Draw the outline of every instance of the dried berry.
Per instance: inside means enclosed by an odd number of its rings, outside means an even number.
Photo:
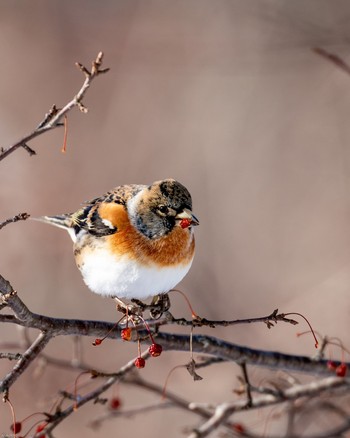
[[[330,360],[327,363],[327,368],[331,371],[335,371],[337,367],[336,363],[334,361]]]
[[[48,423],[42,423],[38,425],[36,429],[36,432],[40,432],[44,430],[47,424]]]
[[[131,328],[125,328],[121,330],[121,338],[125,341],[129,341],[131,338]]]
[[[121,402],[119,398],[117,397],[113,397],[109,402],[109,408],[112,410],[116,410],[120,408],[121,404]]]
[[[245,433],[245,429],[243,425],[240,423],[233,423],[232,428],[233,426],[234,431],[240,433]]]
[[[162,352],[162,346],[160,344],[152,343],[150,347],[149,348],[149,352],[152,357],[159,357]]]
[[[337,376],[341,377],[345,377],[345,376],[347,372],[347,365],[344,363],[340,363],[342,364],[338,365],[335,371]]]
[[[140,357],[139,357],[135,360],[134,365],[139,369],[144,368],[146,363],[144,358]]]
[[[12,424],[10,428],[12,432],[13,431],[16,434],[20,432],[22,428],[22,423],[20,422],[16,422]]]

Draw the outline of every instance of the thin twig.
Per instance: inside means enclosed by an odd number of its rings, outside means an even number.
[[[22,355],[23,354],[18,353],[2,352],[0,352],[0,359],[7,359],[11,361],[13,360],[17,360],[21,359]]]
[[[171,408],[175,406],[172,402],[159,402],[146,405],[136,406],[132,408],[127,409],[115,410],[109,410],[105,412],[100,416],[92,421],[88,424],[94,429],[98,428],[103,423],[107,420],[114,419],[119,416],[125,418],[129,417],[133,417],[137,415],[143,414],[157,410],[161,410]]]
[[[171,314],[167,311],[167,318],[174,323],[183,326],[187,326],[200,327],[207,326],[213,328],[220,326],[224,326],[224,327],[241,324],[250,324],[255,323],[262,322],[266,324],[268,328],[272,328],[277,322],[283,322],[288,323],[293,325],[297,325],[298,323],[296,320],[285,317],[285,313],[278,313],[278,309],[275,309],[271,314],[266,316],[231,320],[208,320],[208,319],[199,317],[188,320],[184,318],[173,318]]]
[[[60,410],[50,418],[50,422],[45,430],[45,433],[49,433],[59,425],[63,420],[69,416],[78,408],[84,405],[88,402],[96,399],[118,381],[126,376],[126,375],[135,370],[134,363],[135,359],[133,359],[122,367],[120,369],[114,376],[110,377],[101,385],[96,389],[83,396],[81,396],[70,406],[64,410]],[[141,355],[146,360],[149,356],[148,350]]]
[[[340,387],[349,387],[350,380],[337,377],[328,377],[319,381],[315,381],[305,384],[296,385],[283,391],[277,395],[268,394],[253,398],[251,408],[259,408],[269,406],[290,400],[295,400],[301,397],[310,397],[318,395],[323,392],[333,390]],[[238,412],[246,409],[246,400],[239,400],[232,402],[224,403],[217,405],[214,413],[211,418],[194,431],[188,438],[202,438],[208,436],[212,431],[216,429],[231,416],[233,412]],[[338,435],[330,435],[330,431],[325,434],[316,435],[320,437],[336,436]],[[196,409],[202,404],[192,403],[189,407]],[[346,430],[350,427],[350,420],[348,419],[347,424],[341,427],[347,427]]]
[[[313,48],[314,52],[338,67],[348,74],[350,74],[350,66],[340,57],[339,56],[324,49],[322,48],[317,47]]]
[[[5,226],[11,223],[14,223],[22,220],[26,220],[31,216],[27,213],[20,213],[10,218],[9,218],[4,221],[0,223],[0,230]]]
[[[28,146],[26,143],[22,143],[22,145],[21,145],[23,148],[24,149],[28,152],[29,156],[31,156],[36,155],[36,151]]]
[[[175,406],[185,411],[194,413],[198,415],[203,418],[207,419],[211,418],[212,414],[209,409],[199,406],[193,408],[192,404],[188,400],[169,391],[164,394],[164,388],[160,385],[155,384],[145,380],[138,376],[133,376],[130,378],[124,379],[122,383],[128,385],[135,386],[156,394],[160,397],[164,397]],[[228,423],[224,425],[231,429],[231,425],[232,424]]]
[[[252,398],[251,387],[248,375],[246,363],[244,361],[241,365],[243,375],[244,379],[245,386],[247,397],[247,408],[250,408],[252,405]]]
[[[92,64],[91,72],[79,63],[76,63],[77,67],[85,74],[85,80],[81,88],[75,96],[61,109],[57,109],[55,104],[46,115],[44,119],[33,132],[25,136],[7,148],[1,148],[0,153],[0,161],[8,156],[20,147],[22,147],[32,155],[36,152],[27,145],[28,142],[33,139],[52,129],[63,126],[62,119],[72,108],[76,106],[84,113],[85,113],[89,110],[83,105],[82,100],[91,84],[91,83],[96,77],[109,71],[109,68],[101,69],[103,57],[103,53],[99,52],[95,60]]]
[[[11,372],[6,375],[3,380],[0,381],[0,392],[7,392],[11,386],[26,369],[33,361],[33,360],[37,358],[40,353],[45,347],[49,341],[51,337],[46,333],[40,333],[36,340],[33,343],[20,358],[14,367]]]

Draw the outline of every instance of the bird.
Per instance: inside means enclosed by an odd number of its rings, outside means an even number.
[[[143,300],[165,294],[175,287],[187,274],[194,258],[195,244],[193,227],[200,223],[192,211],[192,198],[186,187],[174,179],[169,178],[148,185],[134,184],[118,186],[105,194],[83,204],[82,208],[73,213],[51,216],[44,216],[38,219],[44,222],[66,230],[72,239],[75,262],[81,273],[85,283],[91,291],[105,297],[112,297],[122,303],[126,300]]]

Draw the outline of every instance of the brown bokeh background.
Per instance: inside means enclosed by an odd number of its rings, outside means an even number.
[[[33,129],[53,104],[64,105],[80,87],[83,77],[74,67],[75,60],[88,65],[100,49],[105,52],[105,63],[112,71],[94,82],[84,102],[91,109],[86,116],[75,110],[69,114],[68,153],[60,153],[63,130],[47,133],[29,144],[39,153],[31,158],[21,149],[1,163],[1,220],[25,210],[34,216],[74,211],[80,203],[123,183],[146,183],[172,176],[190,188],[194,201],[194,210],[202,225],[196,229],[197,253],[193,267],[181,286],[200,315],[219,320],[265,315],[275,309],[303,312],[322,335],[338,336],[349,345],[350,227],[350,76],[311,51],[316,46],[335,52],[350,62],[350,4],[346,1],[207,0],[149,1],[21,1],[0,2],[0,51],[1,55],[0,106],[1,146],[5,147]],[[87,291],[74,264],[69,235],[40,223],[27,221],[8,226],[1,231],[0,273],[8,279],[32,311],[54,316],[115,321],[117,316],[111,303]],[[197,425],[197,418],[174,409],[107,422],[95,432],[86,425],[104,409],[92,404],[81,409],[58,429],[55,436],[122,436],[140,432],[144,438],[156,436],[178,437],[185,427]],[[33,365],[18,381],[10,393],[19,419],[36,410],[49,410],[57,391],[70,386],[78,373],[50,367],[40,370]],[[315,354],[311,337],[296,338],[295,333],[307,328],[303,322],[299,328],[281,325],[269,331],[262,325],[217,329],[208,333],[245,345],[300,354]],[[175,372],[168,386],[191,401],[231,401],[239,368],[230,364],[200,371],[205,380],[193,383],[184,370]],[[109,341],[96,351],[89,339],[83,340],[83,357],[95,367],[114,371],[136,354],[136,346]],[[166,353],[146,366],[141,375],[162,385],[170,368],[187,361],[189,355]],[[126,409],[160,400],[157,396],[121,386],[118,391]],[[48,350],[59,357],[71,357],[72,343],[69,338],[55,340]],[[8,431],[10,420],[8,406],[0,406],[0,433]],[[14,327],[1,326],[1,341],[16,340],[18,332]],[[174,314],[188,316],[188,309],[179,296],[173,296]],[[248,427],[265,427],[263,417],[240,416]],[[13,364],[1,362],[2,375]]]

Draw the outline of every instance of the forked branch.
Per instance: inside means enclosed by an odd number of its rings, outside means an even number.
[[[63,108],[59,109],[54,104],[45,116],[43,120],[34,131],[26,135],[16,142],[8,147],[0,149],[0,161],[8,156],[20,147],[24,148],[30,155],[34,155],[35,151],[29,147],[27,143],[37,137],[50,130],[63,126],[62,119],[71,109],[77,106],[84,114],[88,111],[87,107],[82,103],[84,97],[93,80],[98,76],[109,71],[109,68],[102,69],[103,53],[99,52],[96,58],[92,63],[92,67],[90,71],[80,63],[76,63],[76,66],[82,71],[85,76],[84,83],[78,92]]]

